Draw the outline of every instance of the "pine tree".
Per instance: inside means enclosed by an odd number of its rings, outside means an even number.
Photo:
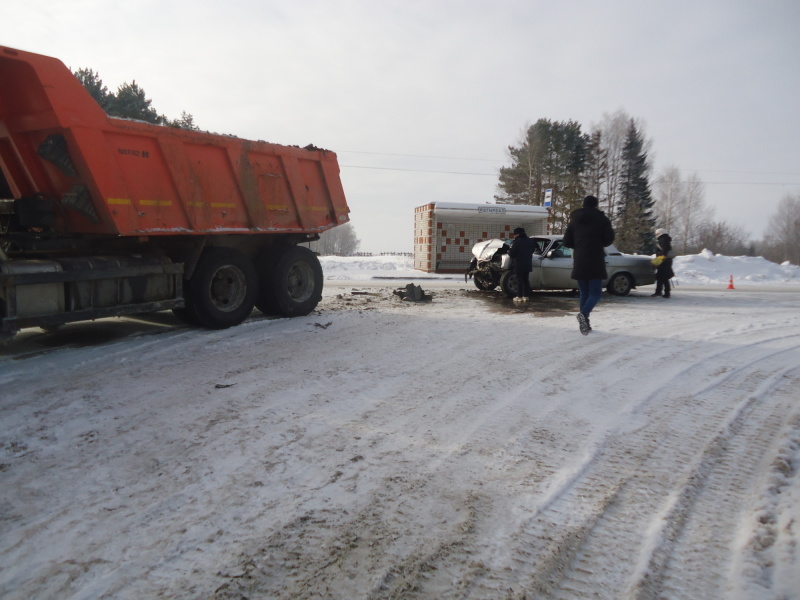
[[[135,119],[155,124],[159,124],[163,123],[163,118],[159,116],[156,110],[151,107],[152,101],[146,97],[144,90],[134,81],[131,83],[125,83],[120,85],[108,112],[114,116],[125,118]]]
[[[543,205],[545,189],[552,189],[551,223],[555,231],[562,230],[566,225],[570,212],[580,205],[581,198],[585,195],[584,176],[587,162],[589,137],[582,133],[580,124],[574,121],[554,122],[547,119],[541,119],[527,129],[519,147],[509,146],[508,151],[513,163],[511,167],[501,167],[496,202],[503,204]]]
[[[194,131],[198,131],[200,129],[195,125],[193,115],[183,110],[179,119],[171,120],[162,117],[167,125],[171,127]]]
[[[584,177],[584,185],[587,195],[592,195],[601,199],[603,187],[607,177],[608,159],[608,150],[602,146],[602,134],[600,130],[594,130],[587,140],[586,153],[586,165]]]
[[[547,139],[551,121],[541,118],[536,124],[527,128],[518,147],[508,146],[508,153],[512,163],[512,167],[501,167],[498,186],[499,194],[494,197],[499,204],[542,205],[544,192],[543,182],[543,157],[546,151]]]
[[[110,93],[97,73],[91,69],[81,68],[72,72],[85,88],[107,114],[111,116],[141,120],[150,123],[197,131],[199,127],[194,123],[194,116],[184,110],[179,119],[171,120],[157,112],[151,105],[152,101],[146,97],[144,90],[135,82],[121,84],[116,94]]]
[[[109,92],[107,87],[103,83],[97,72],[87,68],[82,68],[74,71],[74,74],[84,87],[101,107],[107,112],[115,97]]]
[[[622,151],[623,167],[619,208],[615,222],[617,237],[615,243],[622,252],[633,252],[652,253],[655,247],[653,205],[648,174],[649,166],[642,136],[634,121],[631,119],[625,144]]]

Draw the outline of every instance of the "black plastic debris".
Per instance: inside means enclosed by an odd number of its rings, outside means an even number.
[[[421,286],[410,283],[406,285],[405,289],[399,289],[394,291],[393,294],[406,301],[413,302],[428,302],[432,300],[432,295],[426,293],[422,290]]]

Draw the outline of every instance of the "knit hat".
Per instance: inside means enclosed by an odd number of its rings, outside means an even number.
[[[659,228],[655,230],[655,233],[656,237],[660,237],[661,235],[669,233],[664,229],[662,228]]]

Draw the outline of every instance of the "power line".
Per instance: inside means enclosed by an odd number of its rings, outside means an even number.
[[[800,182],[727,182],[705,181],[699,182],[708,185],[764,185],[787,186],[800,186]]]
[[[487,173],[437,170],[418,169],[389,167],[382,167],[358,165],[350,165],[340,164],[340,168],[354,168],[359,169],[382,170],[439,174],[452,174],[461,175],[498,177],[498,173]],[[800,182],[737,182],[715,181],[700,181],[700,183],[707,185],[747,185],[794,186],[800,186]]]
[[[784,175],[795,176],[800,175],[800,173],[796,172],[766,172],[744,171],[719,170],[709,169],[696,169],[695,172],[718,173],[742,174],[753,175]]]
[[[448,171],[435,170],[413,169],[404,168],[382,167],[355,165],[339,165],[343,168],[355,168],[360,169],[383,170],[427,173],[440,174],[453,174],[462,175],[485,176],[497,177],[498,173],[480,173],[470,172]]]
[[[389,153],[360,151],[337,150],[337,154],[346,153],[371,155],[386,156],[393,156],[415,158],[445,159],[450,160],[463,160],[468,161],[491,162],[497,163],[505,161],[498,159],[471,158],[461,157],[440,156],[428,155],[408,154],[394,153]]]
[[[509,159],[493,159],[428,155],[364,151],[342,150],[337,150],[337,154],[345,153],[380,156],[391,156],[411,158],[441,159],[450,160],[458,160],[482,162],[504,163]],[[798,176],[800,173],[796,172],[769,172],[751,171],[708,169],[683,169],[687,171],[710,173],[721,173],[751,175],[779,175]],[[367,167],[355,166],[352,168],[368,168],[392,170],[406,170],[402,169],[385,167]],[[776,183],[773,185],[799,185],[795,183]],[[453,173],[448,171],[430,171],[418,170],[421,172],[430,172]],[[725,183],[729,182],[703,182],[708,184]],[[456,174],[476,174],[474,173],[462,173],[460,172]],[[409,171],[418,171],[414,169],[406,169]],[[750,183],[746,183],[743,185],[750,185]],[[752,183],[753,186],[759,183]]]

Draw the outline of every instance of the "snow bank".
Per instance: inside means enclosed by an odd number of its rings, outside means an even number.
[[[691,285],[727,285],[729,278],[733,275],[735,285],[781,285],[785,284],[800,285],[800,267],[787,262],[780,265],[766,260],[762,257],[752,257],[744,256],[732,257],[715,254],[707,249],[698,254],[681,256],[675,259],[673,265],[678,284]],[[443,279],[452,279],[458,275],[439,275],[413,269],[413,259],[408,256],[387,255],[371,257],[320,257],[326,280],[366,280],[386,278]]]
[[[762,257],[752,257],[744,256],[732,257],[715,254],[711,250],[704,249],[700,254],[680,256],[675,259],[673,265],[679,283],[695,285],[726,283],[732,275],[736,285],[743,284],[800,284],[800,267],[786,262],[780,265],[766,260]]]

